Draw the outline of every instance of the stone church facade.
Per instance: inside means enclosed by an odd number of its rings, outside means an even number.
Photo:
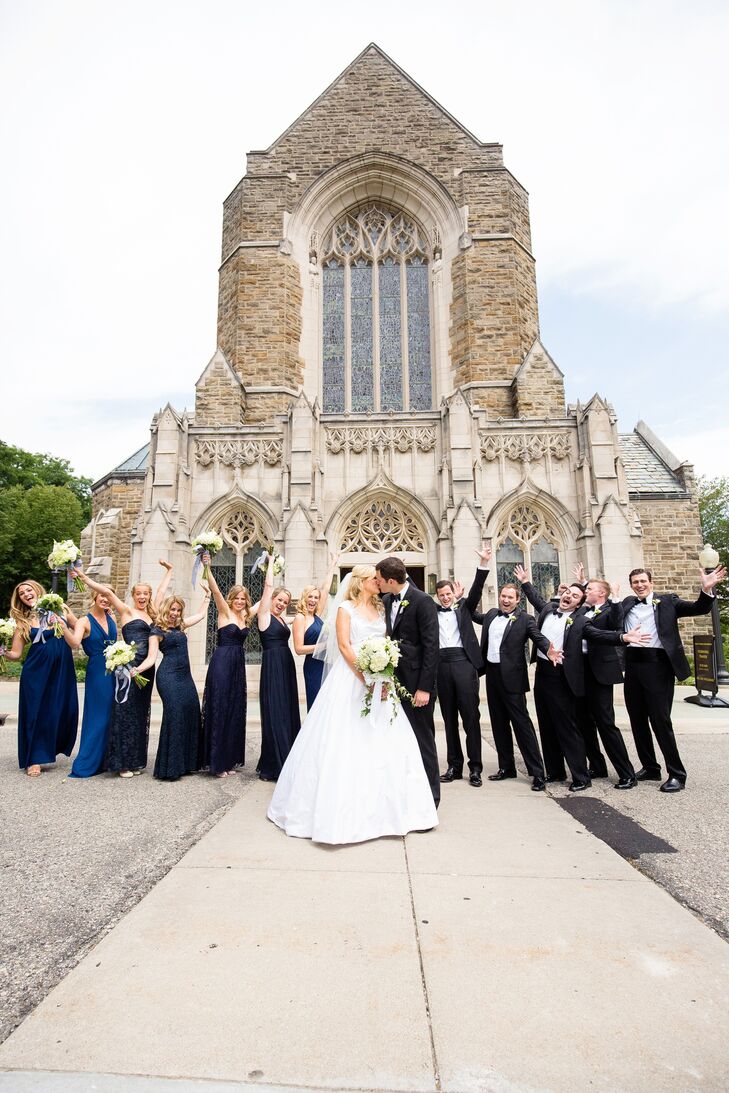
[[[481,538],[491,541],[496,557],[485,596],[493,603],[497,581],[522,560],[547,593],[581,559],[589,572],[625,581],[635,564],[654,565],[662,586],[691,593],[700,533],[691,467],[679,463],[643,423],[621,435],[612,406],[595,394],[585,405],[566,406],[562,373],[539,339],[537,289],[526,191],[504,165],[501,145],[480,143],[376,46],[371,44],[267,150],[248,153],[247,173],[225,201],[219,289],[217,349],[197,381],[194,414],[167,406],[153,418],[149,444],[94,485],[94,516],[80,544],[94,571],[124,596],[133,580],[159,580],[159,556],[176,563],[176,591],[189,597],[190,539],[209,527],[220,532],[226,545],[214,561],[221,586],[242,580],[258,592],[261,576],[250,568],[264,544],[273,541],[286,559],[286,583],[294,592],[324,575],[330,550],[340,552],[340,571],[390,552],[403,557],[416,582],[432,590],[436,578],[451,574],[469,580]],[[213,611],[209,631],[189,634],[192,661],[199,672],[210,650]]]

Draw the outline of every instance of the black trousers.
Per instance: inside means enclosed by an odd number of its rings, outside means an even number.
[[[635,649],[627,648],[624,689],[626,706],[638,755],[644,769],[658,775],[661,768],[657,760],[651,732],[652,728],[664,758],[668,774],[685,784],[687,775],[679,754],[672,724],[671,715],[675,684],[675,676],[667,654],[661,649]]]
[[[441,649],[439,657],[437,680],[437,695],[444,722],[447,747],[447,764],[459,773],[463,771],[464,759],[459,730],[458,720],[460,715],[465,735],[469,770],[473,773],[480,773],[483,768],[482,759],[479,702],[479,679],[477,671],[471,663],[462,649]]]
[[[633,778],[635,771],[628,755],[622,735],[615,722],[613,695],[613,685],[600,683],[595,676],[587,656],[584,656],[584,667],[586,697],[577,700],[578,714],[578,725],[585,741],[588,760],[590,768],[600,775],[608,773],[597,739],[598,734],[608,757],[620,778]],[[596,766],[596,755],[601,761]]]
[[[575,699],[566,681],[563,668],[538,658],[537,663],[535,685],[535,702],[547,777],[560,779],[565,777],[564,763],[565,759],[575,782],[590,781],[584,742],[576,722]]]
[[[533,724],[528,712],[525,693],[509,693],[504,686],[500,665],[486,661],[486,689],[492,732],[497,753],[499,768],[509,772],[515,771],[515,764],[512,729],[528,772],[531,777],[544,777],[544,768]]]
[[[434,711],[436,694],[432,693],[427,707],[415,707],[407,699],[401,704],[414,732],[436,807],[438,807],[440,800],[440,773],[435,738]],[[407,687],[407,683],[401,679],[402,684]]]

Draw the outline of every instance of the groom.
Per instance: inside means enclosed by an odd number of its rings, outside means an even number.
[[[412,703],[405,699],[403,706],[416,738],[436,806],[440,799],[439,767],[435,742],[434,711],[439,642],[438,616],[434,601],[409,581],[404,563],[391,555],[376,564],[376,577],[384,603],[387,634],[399,642],[402,655],[396,671],[397,680],[413,695]]]

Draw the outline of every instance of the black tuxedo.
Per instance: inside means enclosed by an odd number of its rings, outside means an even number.
[[[585,624],[584,611],[580,608],[570,615],[565,626],[563,644],[564,664],[557,666],[533,653],[533,658],[536,662],[535,701],[543,754],[548,778],[561,779],[565,776],[564,763],[565,759],[575,782],[589,782],[589,776],[585,744],[577,723],[576,698],[584,695],[584,666],[582,654],[582,637]],[[523,588],[527,598],[539,612],[537,626],[541,630],[547,617],[558,611],[557,604],[542,598],[529,582],[525,582]]]
[[[395,675],[412,696],[418,690],[428,692],[431,697],[426,707],[416,707],[405,699],[403,707],[416,737],[436,805],[440,799],[439,769],[435,740],[434,711],[439,640],[437,613],[434,601],[410,581],[403,596],[406,606],[400,606],[393,625],[391,621],[393,596],[389,593],[383,596],[387,634],[399,642],[401,657]]]
[[[578,701],[578,724],[585,739],[590,768],[600,775],[607,775],[607,768],[599,748],[597,733],[609,758],[621,780],[633,778],[635,771],[629,758],[622,735],[615,722],[613,695],[613,684],[623,681],[622,654],[616,646],[603,644],[590,639],[592,634],[606,632],[621,633],[623,628],[623,610],[621,602],[609,602],[596,609],[594,617],[586,620],[584,635],[587,640],[587,652],[584,656],[585,698]]]
[[[488,569],[477,569],[475,578],[467,597],[451,609],[456,620],[462,648],[440,647],[437,675],[437,694],[444,722],[447,747],[447,763],[458,775],[462,772],[464,760],[459,731],[458,720],[460,714],[465,735],[469,770],[473,773],[481,773],[483,767],[481,749],[481,736],[479,706],[479,672],[482,668],[481,652],[473,627],[473,614],[479,603]],[[437,606],[437,611],[445,610]]]
[[[655,777],[660,774],[651,732],[651,727],[664,757],[669,776],[685,783],[686,771],[679,755],[671,718],[675,679],[684,679],[690,671],[678,627],[679,618],[709,614],[714,599],[702,591],[694,602],[684,600],[672,593],[654,593],[652,602],[657,634],[663,648],[625,647],[625,699],[637,752],[643,768]],[[592,635],[593,642],[605,644],[618,644],[621,640],[620,634],[608,632]],[[631,594],[622,603],[627,628],[629,614],[639,600]]]
[[[509,773],[515,771],[512,727],[529,776],[544,778],[544,768],[533,724],[528,712],[525,695],[529,688],[526,652],[526,644],[528,639],[545,652],[549,650],[549,641],[539,632],[533,617],[517,608],[513,620],[508,622],[500,645],[498,663],[487,661],[490,626],[500,614],[497,608],[476,616],[476,621],[482,622],[481,648],[486,678],[486,688],[492,732],[497,753],[499,768]]]

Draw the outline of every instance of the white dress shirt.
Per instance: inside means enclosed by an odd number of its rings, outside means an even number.
[[[497,615],[490,624],[488,634],[487,661],[491,663],[500,663],[500,648],[509,620],[507,616]]]
[[[568,620],[571,616],[571,612],[562,614],[560,618],[557,613],[552,613],[547,615],[544,620],[540,631],[548,638],[555,650],[562,652],[563,648],[565,631]],[[547,655],[539,649],[537,656],[548,661]]]
[[[652,591],[646,598],[646,604],[637,603],[628,613],[625,620],[625,631],[639,626],[642,632],[650,635],[650,640],[647,644],[626,643],[635,648],[645,648],[662,649],[663,645],[658,636],[653,601]]]
[[[438,613],[439,637],[439,646],[441,649],[450,648],[463,648],[458,622],[457,611],[453,608],[447,609],[439,608]]]
[[[407,598],[407,590],[409,586],[409,582],[406,582],[400,593],[400,600],[394,600],[391,607],[391,628],[394,627],[395,620],[400,609],[403,599]]]

